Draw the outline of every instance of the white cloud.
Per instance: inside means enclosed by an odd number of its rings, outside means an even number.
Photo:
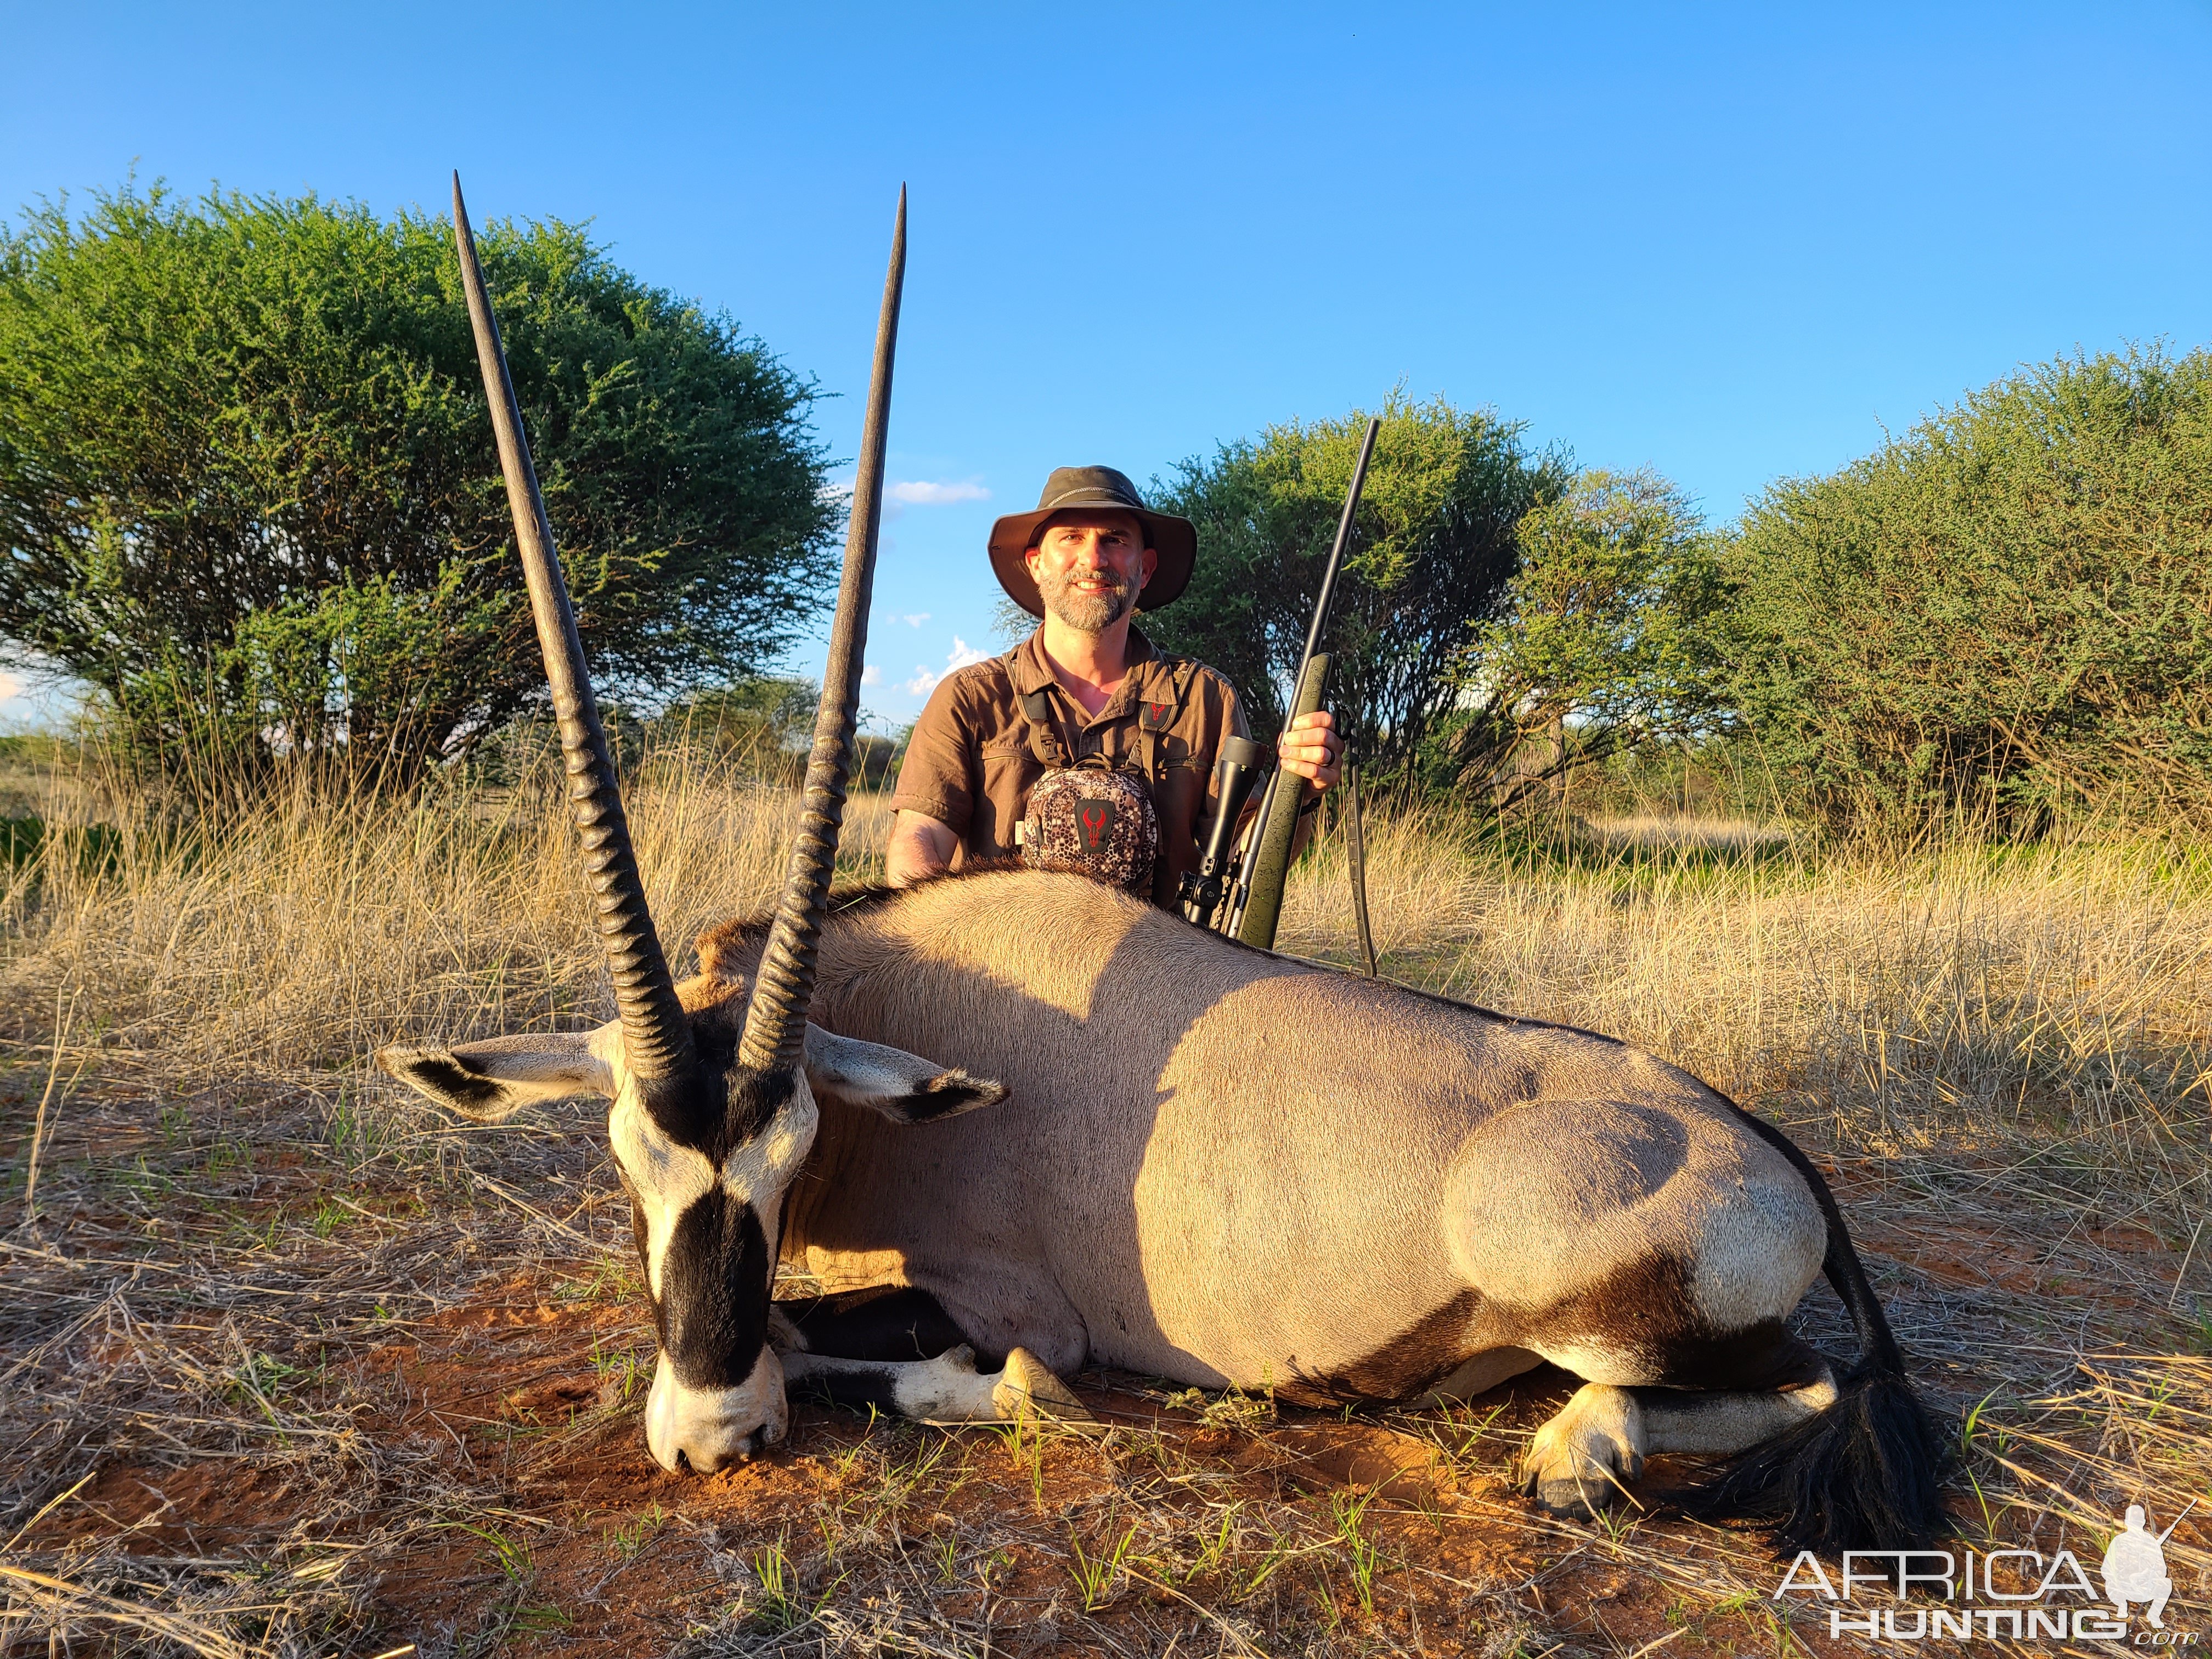
[[[923,665],[917,665],[915,675],[902,688],[913,696],[927,697],[947,675],[963,667],[988,659],[993,653],[971,647],[956,635],[944,670],[933,671]]]
[[[975,479],[959,482],[932,481],[903,481],[892,483],[888,492],[890,501],[907,506],[933,506],[990,499],[991,492]]]
[[[911,627],[919,628],[921,624],[930,619],[931,613],[923,612],[902,615],[900,619]]]
[[[874,665],[868,665],[864,667],[860,684],[864,687],[879,685],[882,682],[883,677],[881,668]]]
[[[25,689],[25,683],[20,676],[0,672],[0,704],[3,704],[21,696]]]

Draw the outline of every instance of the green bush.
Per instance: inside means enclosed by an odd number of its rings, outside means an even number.
[[[811,680],[786,676],[769,676],[708,690],[671,705],[654,723],[654,737],[693,755],[709,757],[766,780],[798,787],[805,775],[819,700],[819,685]],[[883,789],[899,745],[884,736],[856,733],[849,786],[855,791]]]
[[[543,696],[543,684],[447,222],[406,215],[385,222],[359,205],[216,195],[187,204],[156,188],[102,198],[80,220],[50,204],[0,238],[0,637],[88,680],[136,743],[261,757],[317,755],[346,772],[404,779],[460,752]],[[814,392],[736,326],[626,275],[573,226],[488,226],[480,246],[592,669],[612,689],[662,696],[750,673],[791,640],[829,588],[838,510],[826,489],[826,458],[805,424]]]
[[[1715,538],[1680,489],[1654,473],[1591,471],[1525,515],[1516,528],[1521,559],[1492,616],[1476,626],[1453,666],[1457,702],[1438,727],[1437,773],[1505,810],[1537,793],[1554,794],[1567,775],[1655,742],[1700,739],[1724,726],[1723,665],[1714,631],[1726,597]]]
[[[1797,809],[1834,827],[1957,825],[2033,832],[2061,816],[2212,820],[2212,352],[2175,357],[2155,349],[2051,362],[1994,385],[1833,476],[1778,483],[1747,514],[1726,554],[1736,594],[1728,623],[1734,698]]]
[[[1382,422],[1325,646],[1334,656],[1328,701],[1361,765],[1387,771],[1410,759],[1459,694],[1454,671],[1473,628],[1493,614],[1518,558],[1516,527],[1529,509],[1564,489],[1571,472],[1561,457],[1530,455],[1521,444],[1522,428],[1487,411],[1462,411],[1442,401],[1417,404],[1394,395],[1381,412]],[[1155,480],[1149,500],[1197,525],[1201,556],[1187,595],[1142,624],[1166,648],[1197,656],[1226,674],[1242,695],[1256,735],[1270,741],[1279,727],[1367,417],[1357,411],[1340,419],[1271,426],[1260,439],[1224,444],[1211,460],[1188,459],[1168,481]]]
[[[38,815],[0,816],[0,866],[12,868],[30,865],[44,852],[49,859],[71,859],[82,874],[106,875],[118,868],[125,844],[120,832],[110,823],[53,825]]]

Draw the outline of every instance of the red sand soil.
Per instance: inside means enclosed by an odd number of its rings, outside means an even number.
[[[1092,1653],[1108,1638],[1133,1653],[1237,1651],[1492,1654],[1626,1655],[1861,1651],[1802,1618],[1778,1631],[1765,1595],[1777,1573],[1755,1537],[1719,1534],[1649,1511],[1613,1528],[1557,1522],[1534,1510],[1509,1484],[1513,1451],[1574,1386],[1547,1369],[1485,1399],[1466,1424],[1498,1414],[1454,1454],[1388,1421],[1294,1409],[1199,1412],[1138,1378],[1090,1372],[1070,1380],[1110,1432],[1016,1437],[988,1427],[943,1431],[798,1405],[787,1440],[760,1458],[711,1477],[668,1475],[649,1459],[637,1413],[653,1347],[642,1307],[586,1295],[551,1269],[516,1272],[343,1359],[298,1400],[319,1410],[346,1409],[364,1443],[409,1448],[359,1504],[336,1499],[328,1467],[271,1455],[120,1455],[21,1542],[26,1552],[108,1539],[143,1557],[270,1559],[302,1543],[364,1546],[345,1574],[363,1596],[363,1620],[342,1650],[368,1656],[415,1640],[440,1651],[504,1627],[496,1649],[590,1656],[662,1654],[747,1596],[758,1620],[760,1560],[773,1548],[798,1565],[803,1601],[871,1603],[902,1584],[991,1634],[994,1653]],[[2063,1297],[2075,1315],[2115,1330],[2140,1326],[2145,1308],[2089,1255],[1936,1209],[1855,1200],[1847,1184],[1839,1194],[1864,1249],[1905,1264],[1932,1283],[2007,1298]],[[2172,1283],[2175,1253],[2142,1229],[2106,1226],[2078,1234],[2107,1260],[2141,1257],[2151,1284]],[[1136,1523],[1135,1568],[1085,1614],[1070,1551],[1101,1557]],[[1193,1564],[1227,1503],[1284,1540],[1279,1561],[1249,1532],[1218,1569]],[[1382,1553],[1364,1606],[1340,1511],[1371,1492],[1358,1528]],[[316,1193],[264,1190],[232,1206],[242,1226]],[[915,1467],[939,1460],[901,1492],[885,1486],[887,1466]],[[1647,1503],[1681,1473],[1662,1462],[1638,1492]],[[1971,1403],[1987,1385],[1960,1374],[1939,1382]],[[374,1213],[382,1200],[357,1184],[355,1207]],[[294,1173],[276,1152],[261,1167]]]
[[[1493,1439],[1483,1469],[1453,1463],[1431,1442],[1380,1424],[1288,1408],[1254,1425],[1206,1423],[1128,1378],[1085,1374],[1077,1391],[1100,1419],[1134,1430],[1123,1449],[1078,1437],[1048,1437],[1035,1471],[1000,1431],[877,1425],[834,1409],[795,1406],[789,1437],[769,1454],[711,1477],[666,1474],[647,1455],[635,1407],[557,1443],[580,1416],[617,1401],[597,1355],[632,1350],[641,1336],[632,1310],[550,1302],[519,1277],[366,1354],[332,1392],[374,1402],[356,1419],[368,1437],[442,1439],[453,1474],[500,1479],[505,1499],[380,1553],[362,1653],[478,1626],[491,1607],[522,1604],[506,1645],[587,1656],[663,1652],[732,1599],[711,1566],[781,1540],[817,1548],[823,1510],[867,1482],[844,1455],[869,1441],[909,1459],[927,1437],[947,1437],[969,1479],[924,1480],[888,1515],[889,1549],[933,1559],[949,1540],[1000,1540],[989,1565],[939,1589],[948,1614],[992,1620],[999,1651],[1037,1654],[1093,1650],[1048,1637],[1035,1622],[1080,1606],[1066,1555],[1073,1522],[1112,1498],[1124,1455],[1146,1469],[1164,1457],[1217,1503],[1234,1498],[1276,1515],[1284,1530],[1313,1543],[1334,1531],[1330,1498],[1376,1490],[1367,1523],[1386,1553],[1371,1611],[1361,1608],[1341,1544],[1318,1550],[1327,1576],[1286,1566],[1274,1614],[1329,1651],[1332,1619],[1346,1650],[1485,1653],[1499,1618],[1517,1610],[1545,1650],[1627,1653],[1662,1638],[1677,1656],[1771,1650],[1773,1638],[1757,1611],[1717,1613],[1592,1543],[1592,1528],[1551,1523],[1516,1497],[1503,1477],[1509,1442]],[[305,1530],[337,1543],[397,1518],[372,1513],[329,1532],[315,1527],[311,1486],[295,1473],[228,1459],[105,1468],[77,1504],[42,1527],[35,1545],[131,1528],[132,1549],[161,1555],[255,1553]],[[1223,1640],[1200,1606],[1241,1618],[1268,1652],[1267,1623],[1227,1577],[1188,1586],[1131,1578],[1094,1616],[1139,1652],[1158,1649],[1159,1632],[1183,1627],[1209,1652]],[[1483,1402],[1525,1431],[1556,1408],[1572,1383],[1547,1370]]]

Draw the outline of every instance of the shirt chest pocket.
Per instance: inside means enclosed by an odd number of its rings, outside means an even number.
[[[1012,738],[994,738],[979,745],[981,789],[971,836],[977,855],[1012,856],[1017,847],[1015,825],[1022,816],[1029,792],[1044,769],[1030,751],[1024,737],[1018,735]]]

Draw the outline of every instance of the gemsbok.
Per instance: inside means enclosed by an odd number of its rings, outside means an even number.
[[[1725,1458],[1696,1490],[1706,1508],[1763,1519],[1790,1548],[1906,1548],[1943,1531],[1938,1441],[1823,1177],[1790,1139],[1679,1068],[1601,1035],[1486,1011],[1243,946],[1075,874],[993,868],[831,897],[877,539],[906,228],[901,193],[841,586],[788,882],[772,915],[707,934],[696,976],[677,985],[654,932],[456,180],[454,230],[619,1016],[595,1031],[381,1050],[380,1063],[434,1101],[477,1120],[580,1092],[609,1098],[609,1144],[629,1193],[660,1349],[646,1413],[647,1444],[662,1466],[712,1471],[783,1436],[787,1386],[938,1421],[998,1420],[1027,1409],[1081,1414],[1058,1375],[1089,1363],[1315,1404],[1471,1397],[1547,1360],[1584,1381],[1527,1449],[1525,1478],[1544,1505],[1587,1512],[1614,1503],[1654,1453]],[[1823,1271],[1852,1318],[1861,1357],[1840,1375],[1784,1322]],[[771,1301],[778,1261],[804,1268],[830,1292],[799,1304]]]

